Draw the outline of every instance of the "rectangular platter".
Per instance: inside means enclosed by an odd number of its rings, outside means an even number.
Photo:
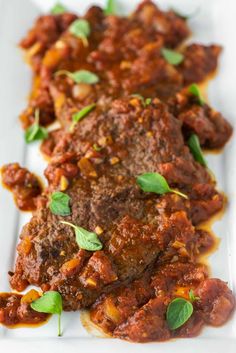
[[[31,82],[31,76],[30,69],[23,63],[21,51],[17,48],[17,44],[32,24],[35,18],[41,13],[50,9],[54,2],[49,0],[0,0],[0,76],[1,80],[0,95],[0,165],[11,162],[19,162],[35,173],[42,176],[45,164],[39,152],[39,147],[37,143],[26,148],[21,128],[17,118],[21,110],[25,107]],[[33,353],[45,351],[54,353],[86,351],[122,353],[134,352],[179,353],[189,352],[202,353],[227,351],[227,353],[235,353],[236,341],[236,314],[225,326],[218,328],[206,328],[199,337],[192,339],[182,339],[165,343],[133,344],[107,338],[94,336],[88,333],[82,325],[80,319],[80,313],[63,313],[63,338],[57,338],[55,334],[56,317],[51,319],[48,324],[36,329],[23,328],[7,330],[0,325],[0,346],[1,352],[14,350],[20,353],[29,349]],[[199,8],[198,14],[189,21],[193,34],[190,40],[198,41],[207,44],[214,42],[222,44],[224,49],[217,75],[210,83],[208,91],[209,100],[212,106],[223,113],[236,129],[236,105],[235,92],[236,72],[235,68],[236,56],[235,36],[236,30],[235,14],[236,10],[236,2],[232,0],[209,0],[205,1],[183,0],[160,0],[156,2],[163,8],[172,7],[184,13],[191,13],[194,9]],[[236,176],[236,140],[234,135],[222,154],[206,154],[210,169],[215,173],[219,188],[228,196],[229,201],[225,214],[214,223],[213,230],[220,239],[219,248],[217,252],[211,255],[209,259],[213,277],[218,277],[228,282],[230,287],[236,292],[236,191],[235,183]],[[6,272],[13,267],[15,256],[15,249],[21,227],[30,218],[29,214],[20,214],[16,209],[10,194],[1,187],[0,192],[0,225],[1,229],[0,242],[0,291],[10,291]],[[81,14],[91,5],[95,3],[101,5],[105,1],[93,0],[65,0],[66,5],[73,10]],[[139,1],[133,0],[119,0],[120,12],[129,13]]]

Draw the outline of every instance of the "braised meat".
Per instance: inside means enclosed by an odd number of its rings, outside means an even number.
[[[75,132],[64,134],[46,171],[49,186],[48,193],[61,189],[61,180],[67,180],[68,186],[66,191],[71,199],[72,215],[65,218],[70,222],[91,230],[101,229],[100,237],[104,246],[103,251],[92,254],[78,253],[79,249],[76,243],[73,230],[60,223],[63,218],[52,215],[49,209],[39,209],[29,224],[25,226],[22,235],[22,243],[29,239],[31,246],[29,253],[21,244],[15,273],[11,280],[12,286],[16,289],[22,288],[22,281],[42,286],[46,285],[61,292],[64,298],[64,308],[73,310],[92,304],[99,294],[120,283],[137,278],[157,257],[162,250],[169,260],[178,253],[185,258],[191,258],[197,252],[198,240],[190,219],[195,223],[205,220],[222,208],[224,198],[216,191],[207,170],[196,162],[184,143],[181,131],[181,123],[170,114],[166,106],[156,99],[144,109],[141,99],[131,97],[114,101],[106,113],[97,108],[75,126]],[[168,181],[171,186],[179,189],[190,197],[185,201],[180,196],[168,194],[161,196],[142,192],[136,183],[135,177],[147,171],[161,173]],[[61,271],[66,262],[79,258],[79,265],[71,271]],[[176,249],[171,246],[176,241],[182,242],[184,250]],[[103,148],[98,152],[91,147],[96,143]],[[111,272],[111,277],[102,279],[106,271]]]
[[[201,147],[214,149],[224,146],[232,134],[232,128],[222,115],[209,106],[201,96],[200,88],[195,84],[202,82],[216,70],[221,47],[217,45],[182,44],[190,33],[186,20],[172,11],[164,12],[150,1],[146,0],[128,17],[107,14],[100,8],[93,5],[82,18],[70,13],[41,16],[20,44],[24,48],[34,74],[33,86],[28,106],[21,116],[22,127],[27,129],[34,123],[44,127],[57,120],[57,129],[50,131],[40,148],[49,159],[44,175],[47,181],[46,189],[42,190],[39,181],[32,173],[16,164],[10,164],[2,168],[3,183],[13,192],[18,207],[23,210],[34,210],[32,219],[23,227],[17,249],[18,254],[14,271],[9,273],[11,287],[21,292],[29,285],[37,285],[44,293],[53,291],[62,299],[64,311],[74,311],[84,308],[89,309],[91,320],[106,333],[114,337],[136,342],[161,341],[178,337],[192,337],[199,334],[204,325],[219,326],[228,320],[235,307],[235,297],[224,281],[209,278],[208,268],[200,262],[202,255],[213,249],[215,241],[210,231],[201,229],[201,223],[208,220],[224,207],[224,196],[220,193],[203,157]],[[33,310],[30,304],[41,297],[35,290],[23,296],[16,294],[0,294],[0,322],[6,325],[43,322],[48,316]],[[169,310],[174,303],[183,303],[188,309],[182,322],[169,322]],[[147,176],[155,179],[143,186],[139,179]],[[195,140],[195,151],[188,141],[192,136]],[[176,314],[175,320],[182,318]]]
[[[65,120],[57,116],[57,106],[62,103],[65,95],[76,100],[79,108],[91,103],[110,100],[127,94],[138,93],[146,97],[158,97],[166,100],[182,88],[190,83],[203,81],[209,74],[215,71],[218,58],[221,48],[217,46],[204,46],[199,44],[191,45],[184,50],[184,60],[182,64],[175,66],[170,64],[163,56],[162,51],[163,47],[177,48],[190,33],[186,21],[171,11],[165,13],[150,1],[144,1],[130,17],[104,16],[102,9],[95,7],[90,8],[84,17],[89,22],[91,29],[87,47],[82,40],[71,33],[69,28],[58,38],[57,30],[53,39],[48,39],[49,49],[42,58],[40,64],[40,73],[37,75],[29,105],[20,118],[24,128],[32,124],[35,109],[39,108],[41,112],[41,125],[47,125],[57,117],[63,125]],[[62,70],[74,71],[85,69],[97,74],[100,81],[92,86],[84,83],[75,83],[66,76],[55,77],[56,73]],[[41,21],[47,23],[48,19],[44,17],[32,31],[38,30],[38,37],[45,37],[44,27],[40,25]],[[54,87],[61,92],[55,101]],[[59,18],[52,17],[51,21],[63,21]],[[56,113],[56,117],[53,113],[53,100]]]
[[[235,299],[225,283],[217,279],[208,279],[207,269],[202,265],[190,263],[181,263],[177,262],[172,264],[162,265],[153,269],[151,273],[147,273],[142,280],[138,280],[126,287],[122,287],[118,291],[104,295],[98,299],[91,309],[91,320],[107,333],[117,337],[136,342],[161,341],[166,340],[172,337],[192,337],[198,335],[202,328],[205,322],[213,326],[222,325],[227,319],[232,312],[235,305]],[[170,330],[166,322],[166,313],[167,307],[171,300],[176,297],[188,298],[190,289],[199,297],[193,304],[195,309],[192,317],[180,328],[174,331]]]

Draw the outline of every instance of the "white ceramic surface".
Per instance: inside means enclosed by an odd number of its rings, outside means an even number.
[[[17,161],[41,176],[45,165],[39,152],[37,143],[26,147],[23,139],[23,135],[17,117],[26,104],[30,88],[31,76],[30,69],[23,63],[21,51],[15,46],[19,40],[31,26],[36,16],[50,8],[55,0],[0,0],[0,164]],[[130,352],[181,353],[189,352],[200,353],[220,353],[224,351],[228,353],[236,352],[236,315],[224,326],[219,329],[207,327],[199,337],[192,339],[185,339],[164,343],[132,344],[116,340],[100,338],[92,336],[84,329],[80,322],[79,313],[68,313],[62,315],[63,332],[63,338],[56,338],[56,317],[51,319],[48,324],[36,329],[29,329],[25,328],[8,330],[0,326],[0,351],[16,352],[20,353],[28,350],[32,353],[47,352],[58,353],[65,352],[69,353],[78,352],[101,352],[126,353]],[[158,3],[163,7],[173,6],[184,13],[190,13],[201,5],[198,15],[189,21],[193,34],[192,40],[207,43],[215,42],[223,45],[225,49],[221,59],[218,76],[211,82],[209,89],[209,99],[212,106],[219,110],[236,126],[236,100],[235,96],[236,74],[235,66],[236,56],[235,36],[236,30],[236,0],[159,0]],[[231,288],[236,292],[236,192],[236,138],[233,137],[222,155],[207,155],[208,164],[217,177],[219,189],[223,190],[229,197],[229,205],[223,219],[214,224],[214,230],[221,240],[218,251],[210,257],[210,262],[213,276],[218,277],[228,282]],[[20,214],[15,208],[11,194],[1,187],[0,192],[0,291],[6,291],[10,290],[7,278],[7,271],[13,268],[15,253],[15,249],[21,227],[31,216],[27,214]],[[105,1],[63,0],[66,5],[81,14],[92,3],[103,4]],[[138,2],[137,0],[120,0],[120,12],[130,12]]]

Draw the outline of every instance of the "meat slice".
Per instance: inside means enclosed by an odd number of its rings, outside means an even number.
[[[216,326],[223,324],[230,316],[235,306],[235,300],[233,294],[224,282],[216,279],[209,279],[206,266],[200,264],[185,262],[161,263],[159,258],[151,270],[146,272],[141,280],[136,281],[111,293],[102,295],[92,307],[90,314],[92,322],[104,331],[114,337],[136,342],[161,341],[171,338],[182,337],[193,337],[199,334],[205,324]],[[175,298],[183,298],[190,301],[189,292],[191,289],[196,297],[193,303],[193,313],[189,320],[179,328],[175,330],[170,330],[167,323],[166,317],[167,307],[171,300]]]
[[[170,99],[168,103],[171,111],[179,120],[183,122],[183,132],[186,140],[192,132],[198,135],[201,145],[206,148],[211,148],[211,149],[223,147],[229,139],[232,134],[232,127],[228,121],[218,112],[211,108],[208,104],[200,105],[199,104],[195,97],[190,94],[187,90],[183,90],[182,92],[178,93],[175,97]]]
[[[115,328],[125,321],[126,321],[129,316],[133,315],[136,310],[141,306],[146,303],[153,294],[153,289],[149,284],[149,275],[145,274],[142,278],[133,282],[128,286],[124,287],[120,287],[111,293],[102,295],[96,302],[93,306],[90,312],[90,317],[93,323],[100,327],[105,332],[108,334],[112,334]]]
[[[223,203],[223,198],[215,189],[214,183],[205,169],[199,164],[195,162],[189,152],[188,148],[184,146],[182,136],[180,137],[181,125],[168,111],[165,105],[155,98],[150,105],[144,108],[141,100],[135,96],[114,101],[110,106],[106,105],[106,111],[100,105],[84,119],[76,125],[73,135],[65,133],[54,149],[51,162],[45,173],[52,188],[57,187],[60,180],[57,176],[62,174],[60,163],[66,162],[63,156],[71,156],[70,163],[74,164],[79,161],[80,166],[86,175],[85,169],[89,167],[89,172],[101,181],[101,176],[108,173],[119,177],[121,183],[124,175],[136,176],[142,173],[156,171],[160,172],[172,186],[180,188],[190,196],[190,202],[181,200],[173,195],[166,195],[165,202],[160,200],[159,209],[164,208],[166,212],[171,211],[175,208],[187,210],[195,225],[207,219],[221,208]],[[69,105],[74,110],[70,99],[63,104],[58,112],[58,117],[63,117]],[[67,125],[71,126],[71,118],[69,114]],[[93,146],[98,146],[99,151],[94,150]],[[84,153],[87,158],[81,158]]]
[[[183,76],[184,84],[189,85],[190,83],[197,82],[195,83],[201,82],[207,78],[211,74],[215,72],[217,67],[218,59],[222,49],[219,45],[211,45],[207,46],[199,44],[191,44],[185,48],[184,53],[184,59],[183,63],[179,67],[180,72]]]
[[[42,191],[42,186],[39,180],[35,175],[30,172],[25,168],[20,167],[19,163],[12,163],[2,167],[1,172],[3,185],[7,188],[13,193],[16,204],[19,209],[25,211],[32,211],[36,209],[37,203],[37,198],[41,195]]]
[[[91,317],[92,321],[107,333],[119,338],[137,342],[144,342],[156,340],[161,341],[173,337],[176,333],[169,330],[166,320],[166,309],[172,297],[182,297],[189,299],[188,295],[190,288],[194,288],[206,278],[207,274],[206,266],[196,264],[176,262],[162,265],[157,263],[150,271],[146,273],[142,280],[136,281],[118,291],[103,295],[93,306],[91,310]],[[181,330],[177,330],[178,336],[183,335],[183,332],[194,335],[198,333],[203,324],[203,321],[197,312]]]
[[[222,200],[216,191],[209,175],[205,169],[195,161],[183,141],[180,122],[172,116],[166,106],[156,98],[146,108],[138,97],[127,97],[113,102],[109,108],[99,106],[76,125],[73,132],[64,134],[54,149],[51,161],[46,171],[49,184],[46,196],[59,189],[67,192],[71,199],[72,216],[64,217],[52,215],[46,203],[38,209],[31,221],[25,227],[21,236],[22,240],[18,248],[19,255],[15,272],[11,279],[12,286],[16,289],[22,289],[28,283],[38,285],[45,289],[57,290],[63,295],[65,311],[89,306],[103,293],[140,277],[159,257],[164,261],[170,261],[177,256],[185,260],[190,259],[198,253],[198,237],[190,220],[191,215],[196,223],[207,218],[222,207]],[[160,172],[165,176],[172,187],[178,188],[189,195],[188,201],[179,196],[167,194],[162,196],[142,192],[136,182],[136,176],[146,172]],[[104,248],[99,252],[81,252],[75,240],[74,230],[59,221],[66,220],[74,224],[99,233]],[[202,193],[194,194],[201,184],[212,189],[211,193],[207,194]],[[213,207],[205,208],[212,199],[216,200]],[[195,214],[191,214],[191,205],[195,201]],[[94,144],[100,146],[99,151],[94,150]],[[63,108],[57,112],[63,114]]]
[[[171,337],[171,333],[166,321],[166,313],[167,307],[169,303],[169,298],[161,297],[150,299],[150,301],[138,310],[136,311],[134,315],[129,318],[128,321],[116,328],[114,332],[114,337],[116,337],[135,342],[162,341],[167,340]]]

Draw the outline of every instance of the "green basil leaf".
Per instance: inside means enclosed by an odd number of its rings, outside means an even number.
[[[99,77],[95,74],[87,70],[81,70],[73,72],[73,73],[66,70],[61,70],[55,73],[56,76],[65,75],[72,79],[75,83],[79,83],[94,84],[98,82],[99,82]]]
[[[38,108],[35,112],[35,120],[34,124],[29,127],[25,132],[25,139],[26,143],[29,143],[38,140],[43,140],[47,138],[48,137],[48,133],[47,130],[39,125],[39,111]]]
[[[147,98],[145,99],[141,94],[135,93],[130,96],[135,97],[141,100],[144,107],[145,107],[151,104],[152,100],[151,98]]]
[[[174,189],[170,188],[167,181],[166,180],[161,174],[157,173],[146,173],[137,177],[137,182],[139,186],[143,191],[147,192],[151,192],[162,195],[163,194],[171,192],[175,193],[187,199],[189,197],[188,196]]]
[[[106,8],[104,10],[105,15],[114,15],[116,12],[116,7],[115,0],[107,0]]]
[[[189,292],[189,298],[192,303],[195,301],[199,300],[200,299],[197,295],[196,297],[192,289],[190,289]]]
[[[94,251],[101,250],[103,246],[96,233],[87,231],[87,230],[81,227],[80,227],[68,222],[61,221],[62,224],[68,225],[74,228],[76,237],[76,241],[80,248],[83,249],[90,251]]]
[[[193,156],[195,160],[201,164],[202,165],[206,167],[207,165],[206,161],[203,155],[200,144],[198,136],[196,134],[192,134],[189,139],[188,141],[188,145]]]
[[[62,14],[66,12],[67,12],[67,10],[65,6],[59,2],[55,4],[53,8],[52,8],[50,12],[52,13],[50,14],[57,15]]]
[[[78,112],[74,114],[73,114],[72,118],[73,122],[77,123],[78,122],[83,118],[89,114],[96,106],[96,104],[94,103],[92,104],[91,104],[83,108]]]
[[[151,98],[146,98],[145,101],[145,106],[147,106],[151,104],[152,100]]]
[[[97,143],[93,144],[93,149],[97,152],[101,151],[102,149],[102,147],[98,145],[96,144]]]
[[[99,77],[95,74],[89,71],[85,70],[80,70],[73,73],[73,78],[76,83],[81,83],[94,84],[98,82],[99,82]]]
[[[31,303],[31,308],[36,311],[41,313],[56,314],[58,315],[58,336],[61,336],[61,322],[62,304],[62,299],[61,294],[55,291],[48,291],[43,294],[43,296]]]
[[[191,303],[185,299],[183,298],[176,298],[168,305],[166,317],[167,317],[167,321],[168,325],[171,330],[174,330],[182,326],[191,316],[193,312],[193,307]]]
[[[205,101],[201,93],[200,89],[198,85],[194,83],[195,84],[190,85],[188,91],[189,89],[189,92],[197,98],[198,102],[200,105],[204,105],[205,103]]]
[[[91,32],[91,28],[89,23],[87,20],[83,19],[77,19],[71,24],[69,28],[69,32],[78,38],[81,38],[85,46],[89,45],[87,39]]]
[[[163,47],[161,51],[162,55],[167,62],[172,65],[179,65],[184,59],[184,58],[183,54],[180,53],[173,50],[168,49]]]
[[[56,192],[52,193],[49,206],[50,209],[53,214],[63,216],[67,216],[71,214],[71,210],[69,204],[70,201],[70,197],[66,194],[62,192]]]
[[[197,7],[193,12],[187,15],[188,14],[183,14],[181,13],[177,10],[173,8],[170,10],[175,13],[175,15],[183,19],[183,20],[187,20],[192,18],[196,16],[199,12],[200,11],[200,7]]]
[[[25,133],[25,141],[28,143],[38,140],[43,140],[47,138],[48,137],[48,133],[46,129],[42,127],[41,128],[38,124],[34,124],[28,128]]]

